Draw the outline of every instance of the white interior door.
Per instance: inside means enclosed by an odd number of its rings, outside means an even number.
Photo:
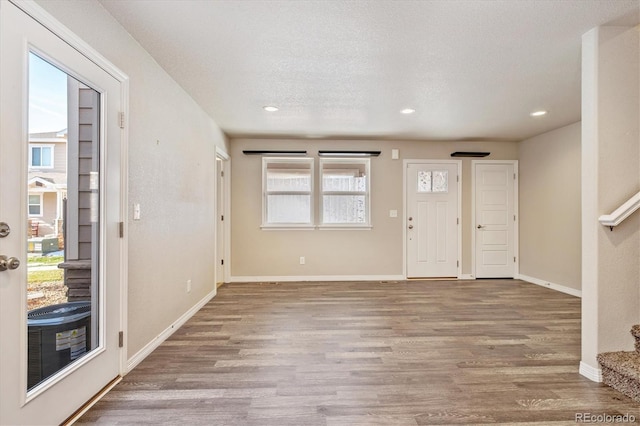
[[[458,178],[459,163],[414,163],[408,162],[406,173],[406,210],[407,278],[432,277],[458,277],[459,211],[459,187]]]
[[[516,264],[515,247],[516,200],[515,193],[516,172],[514,163],[488,163],[474,162],[475,208],[475,273],[477,278],[513,278]]]
[[[122,242],[118,231],[121,214],[121,131],[118,122],[122,94],[120,82],[12,3],[2,0],[0,7],[0,172],[1,180],[0,205],[0,252],[0,294],[0,424],[59,424],[120,374],[119,334],[121,317],[120,283]],[[31,291],[43,274],[58,284],[53,303],[49,303],[49,290]],[[38,87],[52,90],[61,83],[64,102],[54,96],[42,100]],[[48,117],[63,116],[63,125],[47,123],[45,118],[35,116],[44,111]],[[26,5],[32,12],[38,7]]]
[[[226,161],[222,158],[218,157],[216,159],[216,169],[217,173],[216,184],[216,213],[217,217],[216,236],[216,251],[217,255],[216,282],[218,285],[224,283],[225,279],[225,269],[227,265],[225,265],[224,252],[226,235],[225,230],[225,219],[225,200],[226,196],[225,191],[225,165]]]

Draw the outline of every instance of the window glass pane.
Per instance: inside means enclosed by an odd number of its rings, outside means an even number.
[[[367,191],[366,182],[367,184],[366,169],[366,164],[332,164],[324,166],[322,172],[322,179],[323,191],[365,192]]]
[[[32,166],[40,166],[41,164],[41,150],[39,147],[35,147],[33,148],[32,149]]]
[[[101,132],[100,117],[101,94],[30,52],[29,57],[29,137],[31,164],[36,170],[29,170],[26,190],[29,196],[27,231],[23,234],[30,254],[25,260],[27,297],[23,299],[28,311],[23,336],[29,342],[24,361],[27,365],[26,390],[31,389],[90,352],[101,347],[104,317],[102,296],[105,291],[101,271],[101,252],[103,245],[100,240],[102,227],[100,173]],[[41,193],[41,181],[51,183],[49,192]],[[60,150],[60,164],[56,164],[56,149]],[[59,324],[45,331],[46,324]],[[41,265],[44,260],[48,267],[43,269]]]
[[[432,175],[431,171],[418,171],[418,179],[417,188],[418,192],[431,192],[432,182]]]
[[[445,169],[445,171],[433,171],[433,175],[432,190],[434,192],[448,192],[448,173]]]
[[[42,147],[41,150],[41,166],[45,167],[49,167],[52,166],[52,149],[49,147]]]
[[[327,224],[347,223],[352,224],[362,224],[367,223],[366,214],[366,197],[363,195],[325,195],[323,198],[323,222]]]
[[[285,164],[270,165],[267,169],[267,191],[311,191],[311,180],[310,169],[300,169],[300,165],[295,165],[297,169],[276,168],[272,168],[272,166],[288,166]]]
[[[274,224],[302,224],[311,222],[311,196],[306,194],[302,195],[286,195],[267,195],[267,222]]]

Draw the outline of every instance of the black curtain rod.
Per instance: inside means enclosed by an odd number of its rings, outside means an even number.
[[[307,154],[307,150],[243,150],[243,154],[248,155],[300,155],[302,156]]]

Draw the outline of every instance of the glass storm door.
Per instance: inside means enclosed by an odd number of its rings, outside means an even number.
[[[121,130],[118,125],[121,91],[120,82],[11,3],[4,1],[0,4],[0,75],[0,154],[0,335],[2,347],[0,354],[0,424],[60,424],[120,373],[120,352],[118,338],[120,327],[120,261],[121,241],[119,236],[121,176],[120,161]]]

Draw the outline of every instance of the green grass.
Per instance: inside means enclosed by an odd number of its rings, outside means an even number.
[[[28,272],[28,283],[33,284],[46,282],[63,281],[63,270],[60,269],[56,270],[34,271]]]
[[[39,256],[37,257],[29,257],[28,260],[28,264],[38,264],[47,265],[56,264],[60,263],[64,261],[64,257],[62,256],[53,256],[49,257]]]

